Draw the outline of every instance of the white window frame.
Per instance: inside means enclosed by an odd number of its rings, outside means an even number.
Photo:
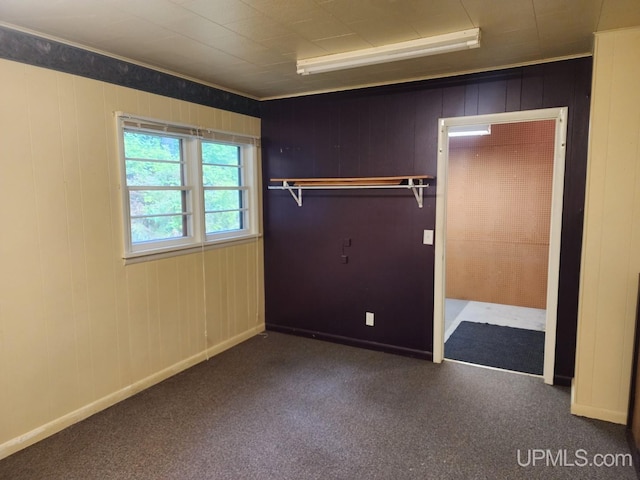
[[[202,186],[203,192],[203,200],[205,191],[238,190],[242,192],[243,198],[241,211],[243,228],[239,230],[234,230],[226,232],[211,233],[207,233],[205,229],[206,242],[214,242],[218,240],[223,240],[227,238],[234,238],[238,236],[238,232],[246,231],[247,230],[252,231],[258,227],[252,224],[252,220],[257,216],[251,214],[251,206],[257,203],[255,200],[255,189],[248,185],[246,179],[255,179],[257,173],[255,170],[255,163],[249,160],[255,156],[254,147],[250,145],[244,144],[206,139],[202,141],[231,145],[239,147],[239,170],[242,184],[238,187],[214,187]],[[205,210],[203,205],[204,214],[209,213]],[[203,160],[199,165],[203,165]],[[204,225],[206,226],[206,220]]]
[[[139,259],[185,253],[209,246],[222,245],[259,236],[258,167],[257,155],[258,137],[215,130],[132,115],[121,112],[115,112],[121,187],[123,234],[123,257],[125,261],[129,259]],[[182,139],[182,159],[184,163],[184,185],[177,189],[187,190],[187,235],[182,237],[144,242],[133,242],[131,230],[130,192],[136,190],[148,190],[148,188],[127,185],[124,140],[124,131],[133,131]],[[207,234],[205,225],[204,191],[202,169],[202,150],[201,145],[203,141],[235,145],[239,147],[240,159],[241,185],[237,188],[243,192],[243,220],[241,229]]]

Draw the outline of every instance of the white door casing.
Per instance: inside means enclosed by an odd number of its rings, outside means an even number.
[[[438,125],[438,164],[437,169],[434,278],[433,352],[433,361],[438,364],[444,360],[444,334],[446,251],[446,211],[449,138],[448,133],[450,127],[496,124],[549,120],[555,120],[555,138],[553,172],[551,216],[547,289],[543,378],[545,383],[553,384],[554,373],[559,275],[563,198],[565,154],[568,107],[553,108],[472,116],[445,118],[440,119]]]

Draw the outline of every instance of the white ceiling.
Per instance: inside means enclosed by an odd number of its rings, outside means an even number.
[[[260,99],[350,88],[500,68],[507,66],[592,54],[593,32],[640,25],[640,0],[0,0],[0,22],[127,59]],[[301,76],[296,73],[295,60],[426,37],[476,27],[482,31],[482,46],[478,49],[317,75]]]

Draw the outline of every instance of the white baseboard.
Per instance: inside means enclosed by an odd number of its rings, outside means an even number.
[[[621,412],[590,406],[573,403],[571,405],[571,413],[575,415],[606,421],[618,424],[626,425],[627,421],[627,412]]]
[[[189,358],[183,360],[134,383],[97,400],[78,409],[8,441],[0,445],[0,460],[6,457],[93,415],[162,381],[236,345],[264,331],[265,325],[261,324],[205,350]]]
[[[570,412],[575,415],[590,418],[626,425],[627,421],[627,412],[615,411],[587,405],[583,405],[576,402],[576,377],[574,377],[571,382],[571,397]]]

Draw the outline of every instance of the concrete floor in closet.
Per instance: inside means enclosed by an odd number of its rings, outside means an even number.
[[[545,331],[546,310],[524,307],[455,299],[445,299],[445,343],[462,321],[492,324],[541,331]]]

